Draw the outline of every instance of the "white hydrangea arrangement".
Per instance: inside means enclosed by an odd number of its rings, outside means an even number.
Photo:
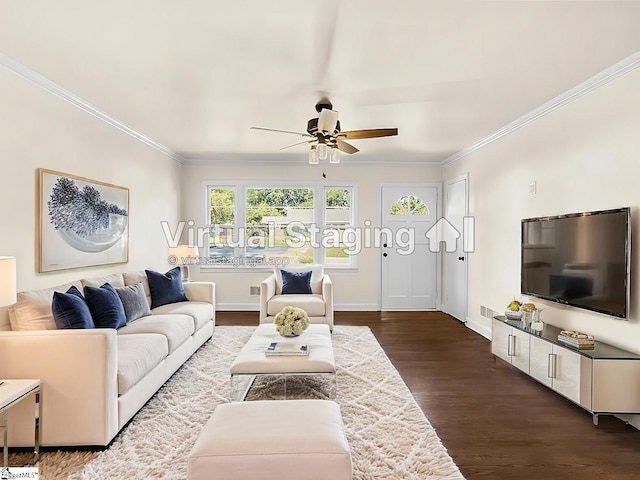
[[[291,306],[285,306],[275,317],[274,322],[276,326],[276,329],[281,336],[297,336],[302,334],[305,329],[309,326],[309,321],[307,313],[303,309]]]

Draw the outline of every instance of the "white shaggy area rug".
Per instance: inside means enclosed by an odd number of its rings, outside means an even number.
[[[58,451],[43,453],[40,463],[40,478],[46,480],[63,479],[186,479],[187,457],[200,431],[218,404],[229,402],[229,367],[255,327],[231,326],[217,326],[212,338],[169,380],[120,433],[108,448],[99,452]],[[354,479],[463,479],[462,475],[442,444],[435,431],[423,414],[400,376],[368,328],[353,326],[336,326],[332,335],[337,367],[337,401],[340,405],[347,436],[352,451]],[[247,399],[269,398],[279,394],[268,390],[282,388],[277,382],[255,385]],[[314,386],[300,385],[298,389],[287,384],[287,396],[308,395]],[[25,455],[12,455],[10,463],[19,462]]]

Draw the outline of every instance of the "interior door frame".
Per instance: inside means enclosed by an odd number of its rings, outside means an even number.
[[[442,194],[443,186],[442,182],[390,182],[379,184],[377,204],[378,205],[377,214],[377,224],[382,228],[383,218],[382,210],[383,206],[382,193],[384,187],[436,187],[436,221],[442,217]],[[442,266],[441,255],[436,255],[436,308],[428,311],[438,311],[440,304],[441,294]],[[377,301],[377,310],[382,312],[382,283],[383,277],[382,266],[382,255],[378,254],[378,269],[379,275]]]
[[[465,203],[464,208],[465,216],[469,216],[469,176],[468,172],[466,172],[453,178],[448,179],[443,182],[443,203],[442,208],[443,216],[446,209],[444,202],[446,201],[448,189],[453,184],[463,180],[465,181]],[[467,322],[469,305],[468,302],[469,268],[469,255],[465,254],[466,260],[465,258],[466,284],[465,288],[466,304],[466,308],[467,314],[463,322]],[[438,308],[441,311],[449,314],[446,304],[443,297],[444,293],[444,287],[440,290],[442,294],[438,296],[439,302]],[[445,280],[443,276],[445,271],[441,271],[440,283],[441,287]],[[446,255],[446,251],[441,251],[439,257],[442,260],[443,255]]]

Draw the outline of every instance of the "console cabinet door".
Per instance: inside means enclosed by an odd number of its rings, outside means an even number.
[[[548,387],[552,387],[552,379],[550,369],[550,356],[552,353],[553,345],[549,342],[535,336],[531,336],[530,341],[530,375],[534,378]]]
[[[498,357],[510,363],[511,363],[511,359],[509,345],[512,327],[500,321],[494,319],[492,325],[492,331],[491,352]]]
[[[511,334],[515,337],[513,341],[514,343],[514,347],[512,353],[512,364],[521,370],[528,374],[529,372],[530,350],[530,335],[527,333],[512,327]]]
[[[553,345],[553,353],[555,357],[555,368],[553,369],[555,373],[553,380],[552,388],[559,393],[576,403],[580,404],[581,396],[581,363],[582,355],[559,346]]]

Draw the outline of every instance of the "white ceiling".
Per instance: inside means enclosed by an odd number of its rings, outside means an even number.
[[[279,148],[299,141],[295,136],[249,130],[252,125],[305,132],[307,120],[317,115],[313,107],[323,92],[327,92],[340,116],[342,129],[399,127],[398,137],[352,141],[361,151],[348,159],[359,160],[371,156],[439,162],[488,136],[510,122],[640,50],[640,1],[329,0],[321,1],[287,0],[226,0],[111,0],[105,3],[82,0],[0,0],[0,51],[136,130],[188,158],[219,158],[279,153]],[[300,146],[283,152],[305,159],[307,147]]]

